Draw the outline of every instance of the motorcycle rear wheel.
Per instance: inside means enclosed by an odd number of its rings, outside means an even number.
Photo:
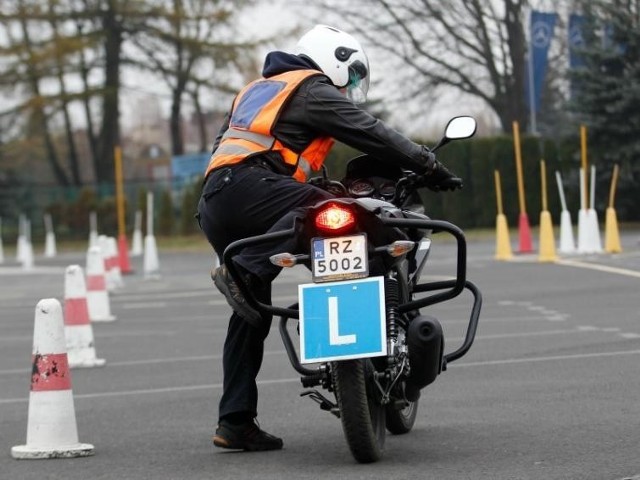
[[[385,409],[376,399],[372,376],[374,370],[370,359],[332,362],[331,366],[334,387],[341,416],[340,416],[344,434],[352,454],[359,463],[373,463],[382,457],[386,432],[385,427]]]
[[[396,435],[409,433],[412,429],[416,419],[418,409],[419,399],[413,402],[410,402],[408,406],[400,410],[395,409],[390,406],[386,406],[386,427],[389,432]]]

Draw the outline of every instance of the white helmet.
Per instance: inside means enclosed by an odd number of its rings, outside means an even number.
[[[295,53],[310,59],[318,66],[323,73],[329,77],[335,86],[341,89],[346,88],[347,96],[356,103],[361,103],[365,101],[369,85],[369,64],[368,59],[360,43],[352,36],[338,29],[324,25],[318,25],[301,37],[296,46]]]

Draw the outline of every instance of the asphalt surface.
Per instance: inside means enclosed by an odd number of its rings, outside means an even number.
[[[97,355],[107,360],[104,368],[74,369],[71,376],[80,442],[95,444],[95,456],[76,459],[27,461],[10,458],[11,446],[25,444],[35,303],[44,297],[63,298],[65,266],[76,263],[84,266],[85,252],[67,253],[50,260],[37,257],[34,270],[25,272],[9,257],[0,268],[0,479],[342,479],[607,479],[640,478],[640,231],[622,234],[623,254],[563,256],[563,264],[540,263],[534,255],[515,255],[513,262],[494,261],[494,241],[470,242],[468,277],[482,289],[484,302],[477,338],[471,351],[424,391],[415,428],[407,435],[387,437],[384,460],[372,465],[359,465],[351,458],[338,420],[299,394],[303,391],[296,372],[290,367],[276,327],[267,340],[265,362],[261,373],[259,419],[263,429],[283,437],[286,446],[279,452],[237,453],[216,450],[209,441],[217,418],[217,403],[222,391],[221,353],[230,309],[208,281],[209,252],[160,252],[161,279],[144,280],[141,258],[131,258],[135,273],[125,277],[125,287],[111,295],[111,309],[118,321],[93,325]],[[462,340],[470,308],[471,295],[463,294],[457,300],[430,308],[445,326],[447,351],[455,350]],[[426,278],[449,278],[454,272],[453,244],[435,239]],[[305,272],[295,269],[280,276],[275,286],[275,301],[283,306],[295,302],[296,284],[305,281]]]

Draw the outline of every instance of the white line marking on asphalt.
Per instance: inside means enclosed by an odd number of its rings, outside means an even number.
[[[126,303],[118,305],[120,308],[127,309],[142,309],[159,308],[163,308],[167,307],[167,302],[147,302],[145,303]]]
[[[627,339],[633,339],[640,338],[640,334],[634,333],[620,333],[619,335],[624,338]]]
[[[508,359],[483,361],[451,364],[455,368],[464,367],[487,366],[532,363],[551,361],[557,361],[579,359],[591,358],[612,357],[630,355],[636,355],[640,354],[640,350],[628,350],[624,351],[602,352],[580,354],[552,356]]]
[[[633,350],[579,354],[555,356],[522,358],[506,359],[500,360],[459,363],[451,364],[454,368],[519,364],[591,358],[613,357],[640,354],[640,350]],[[205,390],[222,388],[223,383],[212,384],[170,387],[97,393],[74,395],[74,399],[104,398],[137,395]],[[270,385],[300,382],[299,377],[294,378],[263,380],[257,382],[258,385]],[[16,398],[0,399],[0,405],[4,405],[28,402],[28,397]]]
[[[514,338],[536,336],[541,336],[561,334],[580,333],[590,331],[596,331],[599,329],[587,330],[582,330],[579,328],[577,329],[549,330],[545,331],[533,332],[529,332],[509,333],[489,335],[480,335],[475,337],[476,341],[482,340],[486,340],[510,338]],[[458,338],[445,339],[451,341],[455,341],[464,340],[463,336]]]
[[[133,366],[138,365],[163,364],[163,365],[180,362],[208,361],[213,360],[219,360],[222,358],[222,354],[216,355],[206,355],[182,357],[169,357],[137,360],[106,362],[107,367]],[[0,370],[0,375],[19,374],[27,374],[31,369],[21,368],[17,369]],[[273,355],[277,355],[286,354],[285,350],[264,351],[264,356]]]
[[[608,266],[599,264],[582,262],[573,260],[557,260],[555,263],[560,265],[580,268],[584,268],[594,270],[633,277],[640,278],[640,272],[633,270],[615,267]]]
[[[511,317],[495,318],[482,318],[481,323],[483,324],[488,323],[507,322],[509,323],[514,322],[537,321],[563,321],[567,319],[563,317],[560,318],[552,317],[551,318],[542,316],[509,316]],[[468,324],[470,320],[448,320],[444,319],[440,320],[444,325],[455,324]]]
[[[577,329],[581,331],[596,331],[600,329],[598,327],[590,326],[578,326]]]

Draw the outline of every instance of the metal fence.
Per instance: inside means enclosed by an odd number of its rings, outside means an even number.
[[[98,231],[113,236],[117,235],[117,218],[115,192],[115,185],[105,184],[84,185],[77,187],[65,187],[43,184],[0,185],[0,217],[2,221],[2,237],[5,242],[16,240],[19,232],[19,216],[24,215],[31,223],[32,237],[36,242],[45,238],[44,213],[51,213],[55,234],[62,238],[86,238],[90,230],[89,219],[91,212],[96,212],[98,223]],[[192,216],[195,211],[201,179],[182,177],[177,179],[162,181],[145,181],[125,182],[124,187],[127,232],[133,232],[135,213],[139,209],[146,215],[146,204],[147,192],[154,192],[154,225],[168,225],[170,230],[179,225],[184,208],[194,210],[183,214]]]

